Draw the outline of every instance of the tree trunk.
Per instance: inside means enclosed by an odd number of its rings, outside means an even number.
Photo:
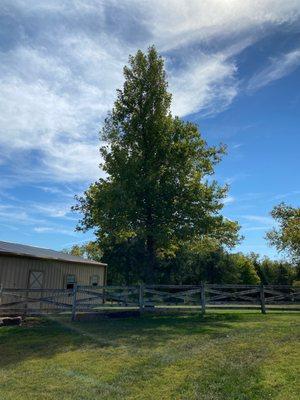
[[[145,283],[152,284],[156,282],[154,282],[155,278],[156,256],[155,251],[155,243],[154,239],[152,235],[148,235],[146,241],[147,261],[145,279]]]
[[[145,279],[145,283],[151,284],[155,283],[155,277],[156,255],[156,246],[155,239],[153,234],[154,230],[153,210],[151,202],[151,195],[147,192],[145,197],[147,205],[146,212],[146,264]]]

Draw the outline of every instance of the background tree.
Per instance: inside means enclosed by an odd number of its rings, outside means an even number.
[[[175,254],[159,259],[161,268],[156,277],[157,281],[172,284],[197,284],[203,281],[209,283],[257,284],[259,283],[268,284],[289,285],[294,283],[299,284],[300,270],[288,262],[272,260],[267,257],[261,258],[256,254],[245,255],[241,253],[229,253],[209,240],[204,240],[200,243],[187,243],[181,246]],[[143,256],[144,248],[142,242],[136,239],[120,243],[104,253],[100,250],[98,242],[90,242],[80,245],[76,245],[62,251],[70,254],[100,261],[104,258],[109,264],[108,275],[108,284],[136,284],[141,281],[142,271],[142,265],[140,261]]]
[[[168,267],[163,269],[169,275],[162,281],[174,284],[199,284],[199,282],[215,283],[258,284],[260,281],[253,263],[249,257],[245,256],[241,253],[230,254],[220,247],[216,248],[207,247],[205,248],[193,248],[190,246],[183,246],[173,259],[170,260]]]
[[[267,238],[270,244],[275,247],[280,252],[285,252],[291,259],[295,264],[300,264],[300,208],[293,207],[289,206],[284,203],[282,203],[277,206],[271,211],[271,216],[274,218],[278,225],[278,228],[273,229],[267,233]]]
[[[98,246],[97,242],[90,241],[81,245],[77,244],[73,245],[71,248],[63,249],[62,251],[66,253],[85,258],[90,259],[97,261],[101,261],[102,257],[103,257],[103,253],[100,249],[99,244]]]
[[[228,188],[219,186],[211,177],[214,172],[214,166],[220,161],[225,147],[209,147],[201,136],[196,125],[172,116],[170,112],[171,96],[168,92],[163,60],[157,53],[154,47],[150,47],[146,54],[140,51],[129,58],[129,65],[124,68],[125,81],[122,90],[117,90],[117,99],[111,112],[106,119],[102,132],[102,138],[107,144],[100,149],[103,159],[102,167],[107,176],[92,184],[78,202],[74,209],[83,213],[78,229],[84,230],[93,228],[103,251],[105,261],[122,253],[130,270],[138,274],[140,279],[147,282],[152,282],[163,275],[164,260],[178,252],[187,242],[200,243],[208,238],[221,246],[234,246],[238,240],[238,224],[223,217],[220,213]],[[129,257],[130,249],[139,256]]]

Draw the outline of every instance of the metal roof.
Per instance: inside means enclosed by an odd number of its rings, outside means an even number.
[[[92,260],[86,259],[82,257],[75,256],[61,252],[55,251],[50,249],[46,249],[37,247],[20,244],[0,241],[0,254],[22,256],[27,257],[31,257],[41,259],[56,260],[68,262],[87,264],[99,265],[106,266],[106,264],[102,263]]]

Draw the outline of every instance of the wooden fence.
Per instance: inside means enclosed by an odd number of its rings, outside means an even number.
[[[77,313],[98,312],[109,308],[114,309],[121,309],[128,308],[137,309],[143,312],[158,309],[191,309],[198,310],[203,314],[210,308],[233,309],[260,309],[263,314],[269,309],[278,310],[300,311],[300,286],[258,285],[203,284],[199,285],[148,285],[126,286],[89,286],[75,285],[73,289],[26,289],[0,288],[0,315],[16,314],[29,315],[41,315],[49,313],[70,313],[75,320]]]

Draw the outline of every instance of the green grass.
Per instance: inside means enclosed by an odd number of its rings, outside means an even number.
[[[104,319],[92,322],[80,322],[70,323],[67,319],[49,320],[30,319],[23,327],[8,327],[0,329],[0,400],[51,400],[70,399],[74,400],[117,399],[162,400],[166,399],[209,400],[275,399],[288,400],[299,399],[300,354],[299,337],[300,313],[270,313],[266,315],[244,311],[240,312],[211,312],[204,318],[194,314],[169,316],[145,316],[139,319]]]

